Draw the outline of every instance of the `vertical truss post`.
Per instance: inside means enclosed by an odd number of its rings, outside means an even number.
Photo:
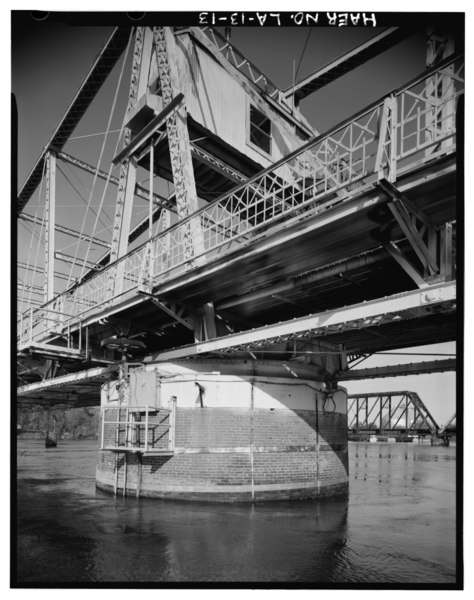
[[[409,400],[407,395],[405,395],[405,430],[407,431],[409,428],[409,424],[408,420],[409,416]]]
[[[63,324],[65,320],[64,307],[64,296],[58,294],[52,305],[52,309],[56,312],[52,313],[52,317],[54,321],[52,325],[51,331],[53,331],[57,333],[61,333]]]
[[[45,229],[45,240],[44,299],[45,303],[54,298],[54,270],[55,262],[54,258],[55,244],[55,224],[56,202],[56,154],[50,150],[47,155],[46,180]]]
[[[217,337],[216,325],[215,320],[215,313],[213,303],[209,302],[211,303],[206,303],[203,307],[203,319],[205,339],[212,339]]]
[[[138,28],[142,31],[137,32],[137,36],[141,36],[140,42],[141,46],[140,53],[140,57],[141,67],[138,76],[136,100],[139,100],[148,90],[149,78],[150,74],[151,60],[153,49],[153,33],[150,27]]]
[[[132,208],[128,206],[133,202],[136,179],[136,165],[127,157],[121,164],[115,214],[110,258],[110,262],[113,262],[122,256],[126,251],[128,243],[128,231],[126,227],[128,218]],[[145,34],[145,28],[139,27],[136,32],[131,77],[127,107],[127,112],[134,107],[138,98],[138,90],[144,78],[144,72],[148,73],[149,66],[144,65],[142,59]],[[129,145],[133,134],[129,128],[124,128],[123,145],[125,147]],[[126,211],[126,215],[124,219],[124,211]]]
[[[136,176],[137,166],[134,158],[129,158],[124,161],[121,166],[118,194],[112,237],[112,242],[110,258],[110,262],[113,262],[126,254],[128,249],[128,239],[133,205],[134,193],[136,182]]]
[[[352,403],[348,397],[347,408],[347,417],[348,429],[351,429],[352,427],[353,422],[352,419],[352,413],[354,402],[353,400]]]
[[[453,279],[454,275],[453,268],[453,227],[452,223],[446,223],[444,227],[440,231],[440,271],[445,281],[449,281]]]
[[[454,91],[454,65],[450,65],[441,72],[436,74],[427,81],[426,92],[426,115],[425,119],[426,135],[426,141],[433,141],[440,137],[444,137],[455,132],[455,113],[456,109]],[[455,49],[454,38],[450,32],[440,31],[432,27],[427,31],[427,66],[431,66],[454,53]],[[426,154],[430,155],[440,148],[449,146],[451,142],[445,139],[440,145],[434,145],[427,149]]]
[[[170,236],[166,235],[161,238],[162,265],[162,270],[164,271],[169,268],[171,264],[170,245]],[[171,212],[167,209],[163,208],[160,215],[159,229],[158,230],[162,232],[167,230],[171,224]]]
[[[340,363],[340,370],[343,371],[348,370],[349,366],[349,364],[346,350],[345,349],[344,345],[341,344],[337,347],[340,351],[339,359]]]
[[[392,95],[389,100],[390,104],[390,146],[389,162],[388,179],[392,182],[396,181],[397,175],[397,158],[398,148],[397,137],[398,129],[397,131],[398,118],[397,109],[398,107],[396,95]]]
[[[110,254],[110,264],[127,253],[128,241],[136,180],[136,164],[134,160],[126,157],[121,163],[115,211]],[[145,28],[139,26],[136,31],[131,77],[127,107],[127,113],[135,105],[138,98],[138,91],[144,79],[148,77],[149,63],[145,66],[142,60],[145,34]],[[115,292],[119,293],[117,286],[121,285],[123,281],[123,268],[123,263],[116,268],[110,270],[107,286],[107,294],[109,298],[113,297]],[[123,138],[124,147],[129,145],[133,134],[129,128],[125,128]]]
[[[187,124],[187,115],[184,105],[179,111],[172,114],[166,121],[171,163],[175,191],[178,216],[181,221],[198,209],[198,204]],[[158,69],[164,106],[167,106],[180,91],[178,67],[176,56],[176,42],[171,28],[158,27],[154,29],[154,38]],[[193,260],[193,257],[203,254],[204,248],[203,233],[201,227],[200,216],[187,221],[183,228],[183,238],[185,256],[191,266],[202,264],[203,258]]]
[[[398,120],[397,109],[398,105],[396,96],[392,95],[384,99],[380,121],[378,147],[376,155],[375,170],[377,174],[378,180],[385,178],[392,182],[396,181],[397,171],[397,154],[398,150],[397,137],[397,128]]]
[[[426,235],[426,244],[429,252],[432,257],[436,258],[437,255],[438,239],[439,236],[435,229],[431,228],[427,228]],[[416,227],[416,219],[414,216],[412,220],[413,220]]]
[[[34,308],[30,307],[29,312],[29,343],[31,346],[33,339],[33,309]]]
[[[216,338],[217,336],[216,317],[214,307],[212,302],[209,302],[191,311],[188,318],[193,330],[195,342],[203,341]]]
[[[149,240],[152,236],[153,216],[153,199],[154,177],[154,149],[153,138],[150,144],[150,176],[149,189],[150,187],[149,194]]]
[[[151,140],[149,149],[150,155],[150,167],[149,174],[150,178],[149,193],[149,229],[148,242],[145,251],[145,255],[142,263],[140,275],[140,289],[151,293],[153,285],[152,279],[153,279],[152,273],[153,269],[152,260],[152,237],[153,215],[153,191],[154,169],[154,150],[153,139]]]

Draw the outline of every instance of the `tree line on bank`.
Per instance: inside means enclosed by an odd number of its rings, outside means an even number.
[[[56,431],[59,439],[97,439],[98,435],[99,419],[100,411],[99,407],[82,407],[84,408],[66,409],[39,409],[35,410],[31,409],[18,409],[17,414],[17,426],[20,433],[26,437],[43,437],[46,431]]]

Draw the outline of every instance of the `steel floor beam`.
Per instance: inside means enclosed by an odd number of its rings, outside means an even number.
[[[424,361],[416,363],[412,363],[360,369],[349,370],[339,373],[336,377],[338,381],[349,381],[388,377],[425,374],[452,371],[456,371],[456,358],[442,360]]]
[[[158,352],[147,358],[146,362],[166,361],[200,355],[205,353],[223,351],[231,349],[237,350],[257,348],[292,340],[321,337],[349,330],[377,327],[385,323],[393,323],[428,315],[442,305],[444,310],[455,310],[456,284],[451,282],[431,286],[422,290],[417,290],[327,311],[321,313],[274,324],[166,351]]]

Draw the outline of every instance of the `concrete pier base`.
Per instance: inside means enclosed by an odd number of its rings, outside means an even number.
[[[124,382],[110,382],[102,389],[102,406],[106,421],[102,425],[102,448],[99,452],[96,475],[97,488],[117,493],[171,499],[240,502],[317,498],[348,493],[348,477],[346,394],[340,389],[328,395],[317,370],[311,365],[263,361],[232,361],[218,360],[149,365],[129,372],[129,388],[124,395]],[[121,403],[125,395],[127,404]]]

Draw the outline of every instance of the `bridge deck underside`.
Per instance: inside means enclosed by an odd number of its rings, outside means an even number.
[[[268,232],[268,236],[222,256],[213,257],[208,264],[188,271],[154,289],[154,293],[163,301],[173,303],[184,312],[212,301],[219,318],[235,331],[241,331],[335,308],[415,289],[417,285],[381,246],[386,239],[400,240],[399,247],[416,266],[418,260],[391,215],[387,205],[388,198],[375,186],[364,195],[340,204],[322,214],[304,218],[288,227],[284,224]],[[132,322],[133,333],[141,333],[148,353],[193,342],[193,333],[145,297],[135,294],[122,303],[91,319],[89,330],[92,344],[115,332],[103,319],[104,315]],[[441,313],[413,321],[329,336],[330,341],[346,344],[349,350],[373,351],[455,339],[455,315]],[[433,226],[455,220],[455,176],[454,163],[452,157],[443,165],[425,166],[423,171],[400,180],[398,184],[413,204],[423,211]]]
[[[19,394],[17,397],[18,405],[22,407],[58,406],[63,405],[69,408],[76,408],[96,406],[100,406],[100,389],[106,378],[98,376],[85,381],[77,382],[72,382],[57,387],[40,390],[25,395]]]
[[[375,191],[352,203],[355,209],[336,207],[323,216],[272,232],[262,241],[223,257],[214,259],[210,264],[189,272],[156,288],[155,292],[160,298],[184,307],[202,306],[205,302],[214,302],[217,314],[239,331],[326,310],[386,296],[416,288],[416,284],[382,247],[385,236],[402,241],[398,244],[415,266],[418,260],[389,213],[386,197]],[[416,328],[411,325],[400,328],[399,337],[394,326],[387,326],[387,340],[381,335],[363,332],[337,336],[336,343],[347,343],[350,348],[372,350],[454,339],[455,320],[453,316],[440,314],[421,321]],[[409,199],[422,209],[434,225],[455,219],[455,179],[453,170],[434,179],[421,173],[414,178],[414,184],[407,182]],[[178,323],[169,328],[170,317],[149,301],[143,300],[138,304],[123,308],[120,317],[130,320],[137,329],[147,326],[162,330],[163,335],[146,337],[147,348],[151,351],[193,342],[192,333]]]
[[[203,267],[198,277],[187,274],[157,289],[163,296],[198,305],[206,301],[214,301],[216,308],[227,306],[231,300],[244,315],[269,317],[274,311],[276,320],[284,314],[298,310],[295,305],[289,310],[290,302],[300,303],[300,315],[335,306],[341,306],[371,297],[378,297],[416,287],[408,276],[380,246],[389,239],[401,240],[404,235],[391,217],[386,198],[379,192],[370,192],[362,198],[334,208],[329,211],[287,229],[284,224],[275,231],[269,231],[264,240],[220,260],[214,260],[209,268]],[[417,207],[422,209],[434,225],[455,219],[455,180],[452,172],[425,183],[418,184],[407,194]],[[288,296],[289,302],[273,296],[272,286],[287,287],[289,279],[293,287],[280,295]],[[333,263],[340,263],[340,273],[349,275],[347,279],[337,273],[335,277],[323,277],[324,270],[336,272],[338,267]],[[399,245],[416,264],[417,260],[406,241]],[[256,290],[264,292],[258,300],[250,300],[245,296]],[[320,271],[312,285],[308,274]],[[351,261],[352,256],[368,258]],[[358,282],[350,285],[352,274]],[[423,181],[422,176],[418,176],[418,182]]]

